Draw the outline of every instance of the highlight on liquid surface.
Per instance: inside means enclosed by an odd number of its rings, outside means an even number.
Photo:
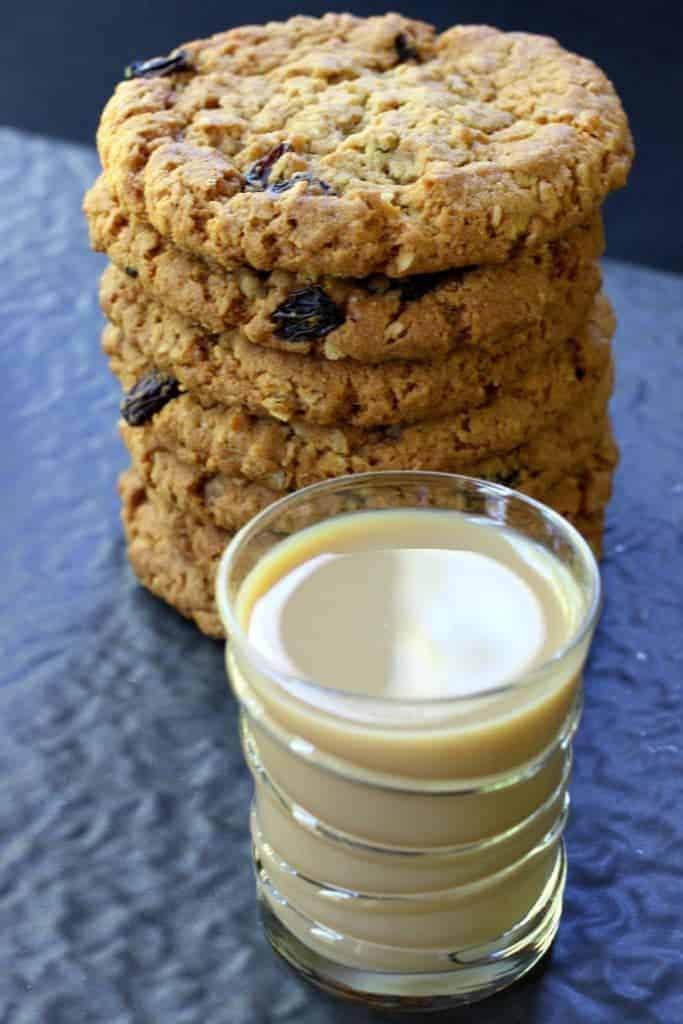
[[[400,509],[342,515],[294,534],[270,551],[243,582],[237,610],[249,639],[278,671],[337,690],[398,699],[418,700],[469,695],[497,688],[544,662],[569,639],[581,615],[580,598],[571,576],[550,553],[512,530],[451,511]]]

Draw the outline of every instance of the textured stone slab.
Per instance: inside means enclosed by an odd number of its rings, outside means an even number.
[[[1,532],[0,839],[0,1020],[5,1024],[215,1024],[369,1024],[378,1017],[323,997],[299,981],[270,953],[259,935],[246,836],[250,784],[238,749],[234,703],[224,680],[221,649],[137,586],[126,566],[113,481],[126,460],[114,432],[118,395],[99,352],[96,277],[102,261],[88,252],[79,196],[97,172],[93,151],[0,130],[0,346],[3,387],[0,466],[4,488]],[[675,1023],[683,1019],[681,884],[683,873],[683,812],[680,799],[683,648],[683,279],[624,265],[607,264],[607,284],[620,316],[616,418],[623,454],[606,546],[607,604],[587,679],[586,711],[577,744],[573,815],[568,837],[570,872],[565,915],[551,958],[529,979],[474,1011],[448,1015],[448,1020],[482,1024]]]

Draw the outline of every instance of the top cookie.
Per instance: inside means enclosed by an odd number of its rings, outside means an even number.
[[[369,19],[330,13],[321,18],[296,17],[286,22],[239,28],[184,46],[170,62],[138,66],[141,76],[121,83],[105,108],[98,133],[98,145],[107,181],[118,201],[180,247],[232,268],[246,263],[258,269],[360,277],[379,272],[395,277],[504,260],[520,248],[536,246],[589,219],[609,192],[625,183],[633,151],[627,120],[612,85],[595,65],[564,50],[553,39],[479,26],[458,26],[438,36],[431,26],[392,14]]]

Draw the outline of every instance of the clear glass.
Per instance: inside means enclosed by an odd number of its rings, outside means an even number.
[[[426,1011],[480,999],[512,983],[536,963],[551,944],[559,924],[566,871],[563,831],[568,813],[572,739],[581,710],[580,676],[600,610],[600,579],[590,548],[570,524],[546,507],[500,485],[448,474],[388,471],[336,479],[304,489],[270,506],[238,533],[224,553],[217,576],[217,603],[229,639],[226,649],[228,673],[241,708],[241,741],[255,787],[251,826],[257,892],[266,934],[276,951],[308,979],[329,991],[376,1006]],[[240,589],[251,569],[287,536],[334,516],[396,508],[445,509],[493,527],[510,527],[544,548],[569,572],[581,599],[579,619],[568,642],[541,666],[495,690],[466,697],[403,701],[340,692],[280,673],[247,638],[235,610]]]

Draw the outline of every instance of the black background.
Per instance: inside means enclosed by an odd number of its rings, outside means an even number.
[[[610,256],[683,272],[683,76],[680,57],[683,34],[683,6],[676,0],[654,0],[637,4],[622,0],[517,0],[462,0],[458,4],[403,2],[400,9],[407,15],[431,21],[441,29],[457,22],[487,22],[509,29],[522,29],[556,36],[565,46],[597,61],[616,84],[632,123],[639,155],[628,190],[610,199],[607,211]],[[215,0],[123,0],[107,4],[91,0],[41,0],[25,4],[12,0],[10,17],[4,16],[0,44],[0,123],[73,140],[92,142],[101,107],[130,59],[166,53],[180,42],[242,23],[284,18],[295,13],[317,14],[327,9],[346,10],[351,5],[280,0],[248,5]],[[352,5],[356,14],[383,13],[386,5],[366,2]]]

